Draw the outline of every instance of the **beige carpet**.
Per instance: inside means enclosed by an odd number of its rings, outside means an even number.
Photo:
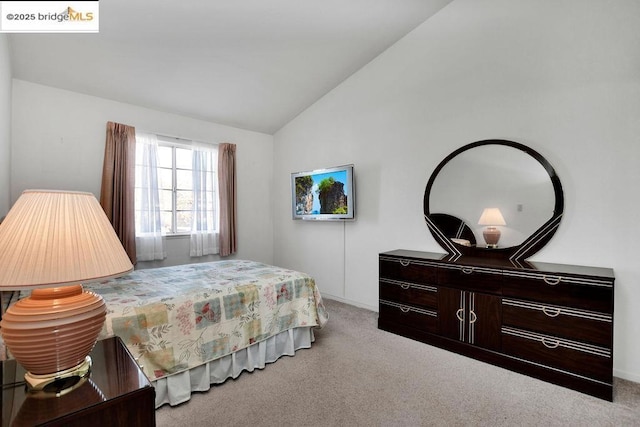
[[[251,373],[245,372],[237,380],[229,380],[205,393],[194,394],[189,402],[176,407],[164,406],[156,411],[157,426],[189,426],[206,425],[229,426],[460,426],[472,425],[493,426],[537,425],[542,426],[640,426],[640,384],[616,379],[613,403],[608,402],[483,363],[382,331],[377,329],[377,313],[325,299],[330,316],[327,326],[316,333],[316,341],[311,349],[300,350],[295,357],[285,357],[261,370]]]

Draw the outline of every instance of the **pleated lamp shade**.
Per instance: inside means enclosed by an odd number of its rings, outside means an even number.
[[[482,213],[480,218],[478,222],[479,225],[494,226],[502,226],[506,225],[504,218],[499,208],[485,208]]]
[[[112,226],[95,197],[91,193],[42,190],[27,190],[20,196],[0,226],[0,290],[17,290],[34,289],[30,297],[19,300],[3,314],[0,328],[5,344],[15,358],[28,371],[26,378],[30,385],[37,388],[65,375],[79,367],[84,376],[88,375],[90,360],[87,355],[93,347],[104,322],[106,308],[101,296],[84,291],[81,284],[119,276],[131,271],[133,267]]]

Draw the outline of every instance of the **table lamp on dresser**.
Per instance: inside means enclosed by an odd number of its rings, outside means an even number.
[[[477,224],[487,226],[483,231],[483,235],[487,248],[497,248],[501,233],[497,226],[505,226],[506,223],[502,214],[499,208],[485,208],[482,213],[480,218]]]
[[[104,323],[107,309],[101,296],[84,290],[81,284],[116,277],[131,271],[133,267],[112,226],[99,203],[91,193],[46,190],[25,190],[0,225],[0,291],[12,291],[31,290],[31,296],[20,300],[10,306],[2,316],[0,331],[10,353],[27,371],[25,378],[30,390],[59,395],[62,391],[77,384],[90,375],[91,360],[88,355],[93,348]]]

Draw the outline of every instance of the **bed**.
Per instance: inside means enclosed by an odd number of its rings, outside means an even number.
[[[85,289],[95,292],[103,297],[107,306],[107,318],[100,337],[119,336],[134,356],[156,388],[156,408],[165,404],[176,405],[189,400],[193,391],[207,391],[210,386],[238,376],[244,370],[260,369],[284,355],[293,356],[296,350],[310,347],[314,339],[313,329],[324,326],[328,317],[313,278],[304,273],[247,260],[232,260],[137,270],[125,276],[105,282],[85,285]]]

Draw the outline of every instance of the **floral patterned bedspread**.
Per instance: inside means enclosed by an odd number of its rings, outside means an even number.
[[[142,366],[145,373],[152,381],[194,367],[244,348],[291,328],[308,326],[323,327],[328,317],[313,278],[303,273],[247,260],[234,260],[137,270],[125,276],[100,283],[87,284],[83,287],[102,296],[107,306],[107,318],[100,338],[116,335],[120,337]]]

